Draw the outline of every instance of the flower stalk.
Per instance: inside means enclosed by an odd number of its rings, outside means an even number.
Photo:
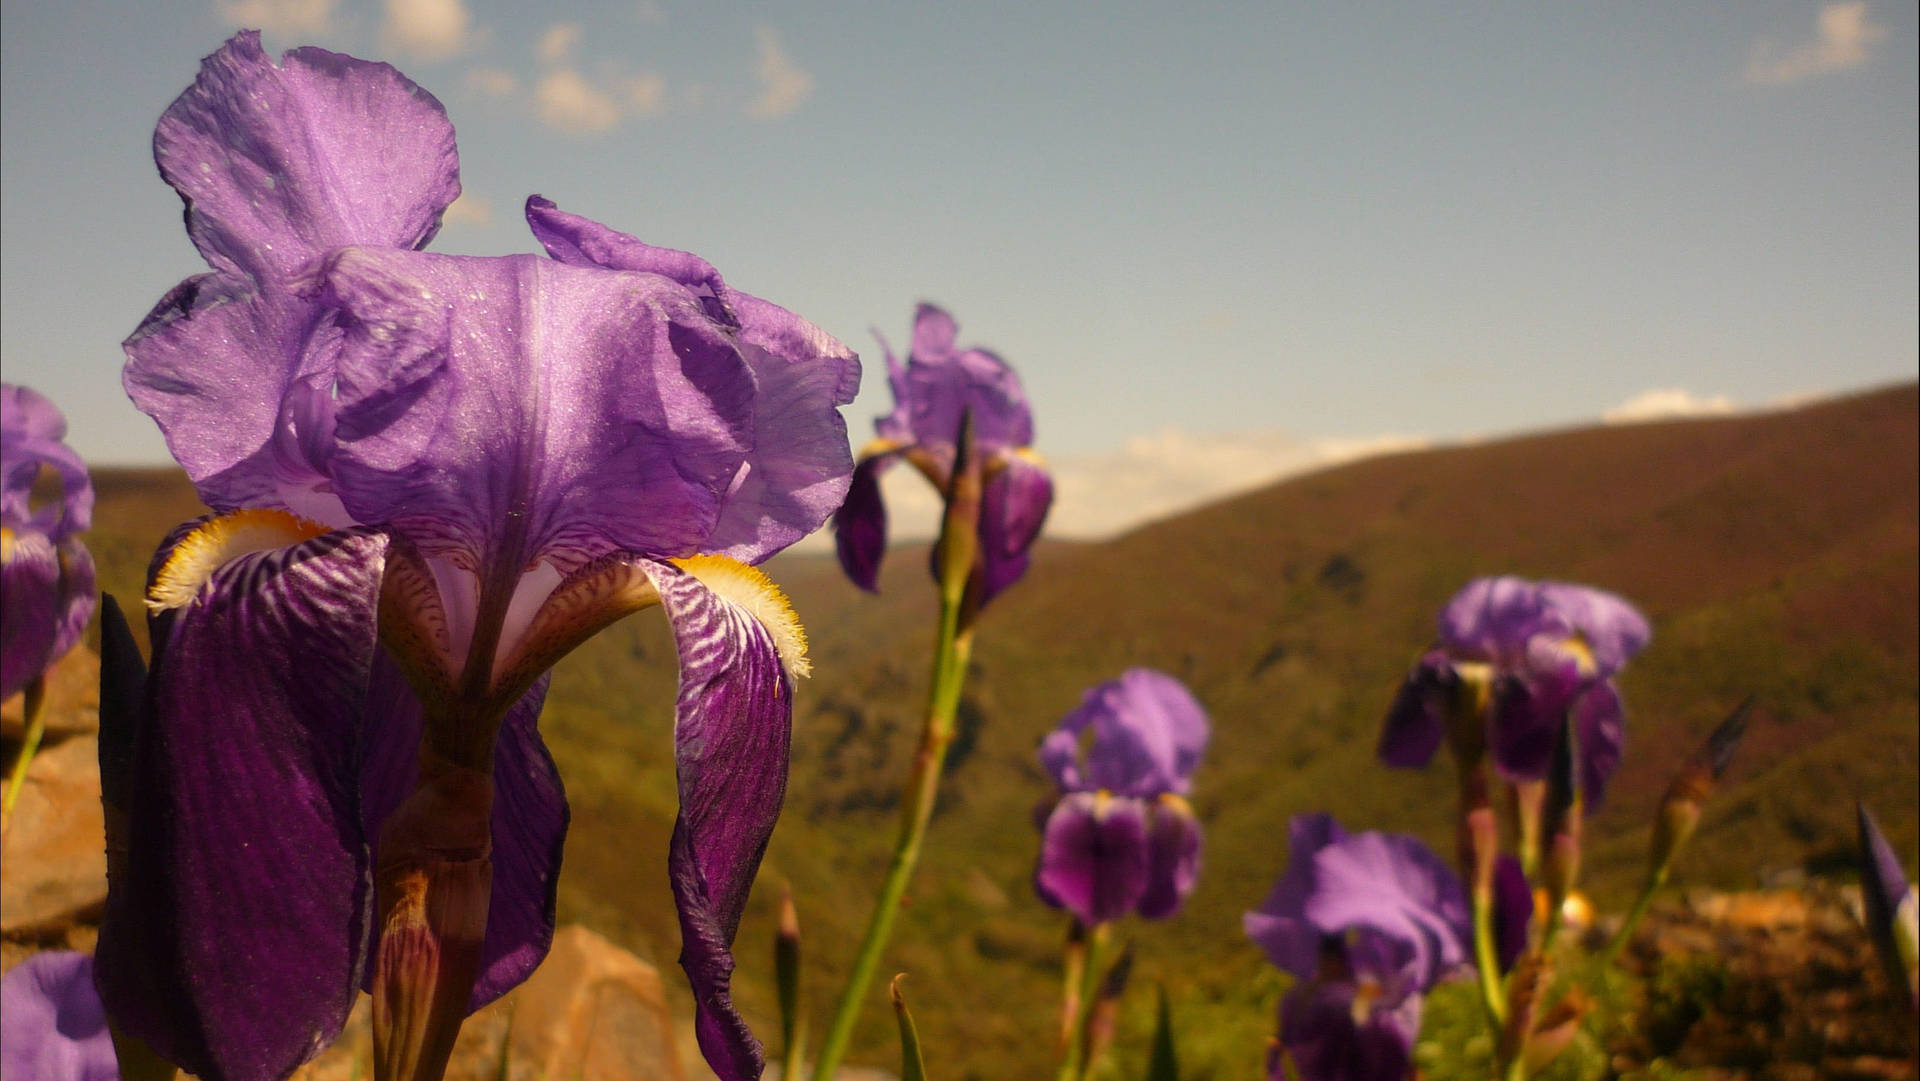
[[[45,730],[46,681],[43,673],[31,679],[23,689],[23,704],[25,728],[23,743],[9,774],[3,799],[0,799],[0,815],[10,816],[23,786],[28,768],[37,751]]]
[[[1095,1001],[1096,987],[1110,935],[1111,924],[1102,922],[1084,929],[1082,960],[1076,973],[1069,969],[1069,1001],[1073,1007],[1071,1016],[1065,1019],[1067,1037],[1060,1067],[1057,1075],[1058,1081],[1080,1081],[1090,1069],[1093,1049],[1086,1030],[1086,1023]]]
[[[939,573],[940,608],[926,716],[919,744],[904,787],[900,824],[889,865],[873,912],[815,1064],[814,1081],[830,1081],[845,1050],[917,862],[954,732],[959,701],[972,649],[974,624],[978,611],[975,575],[982,488],[981,470],[971,451],[971,412],[961,413],[953,467],[945,498],[941,532],[934,557]]]

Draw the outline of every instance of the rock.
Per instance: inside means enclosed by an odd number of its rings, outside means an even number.
[[[78,645],[52,666],[47,673],[47,696],[44,709],[45,729],[44,741],[50,744],[74,735],[89,734],[98,730],[98,701],[99,659],[86,645]],[[0,702],[0,738],[16,744],[24,738],[24,691]]]
[[[43,935],[75,922],[96,922],[106,897],[104,829],[97,761],[97,739],[81,735],[42,749],[31,762],[15,808],[0,828],[0,858],[6,873],[0,876],[0,931],[10,937]]]
[[[584,926],[570,925],[557,932],[548,958],[513,996],[509,1037],[514,1059],[530,1059],[535,1065],[533,1076],[599,1081],[687,1081],[675,1044],[673,1024],[657,969]]]

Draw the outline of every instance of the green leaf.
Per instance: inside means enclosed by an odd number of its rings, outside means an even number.
[[[901,985],[905,977],[904,973],[896,976],[890,986],[890,996],[898,1022],[902,1052],[902,1081],[926,1081],[926,1074],[916,1028],[904,998]]]
[[[1151,1050],[1146,1081],[1179,1081],[1178,1065],[1167,997],[1163,984],[1159,987],[1157,1023]]]

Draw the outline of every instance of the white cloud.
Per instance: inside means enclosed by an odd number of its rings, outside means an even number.
[[[494,99],[505,99],[513,96],[519,90],[519,80],[514,74],[500,69],[484,68],[477,68],[467,72],[465,83],[469,89]]]
[[[472,18],[462,0],[386,0],[386,15],[382,33],[389,45],[428,60],[447,59],[467,51],[473,43]]]
[[[463,191],[461,195],[447,208],[443,215],[443,223],[482,226],[492,224],[492,207],[488,200],[469,191]]]
[[[590,134],[612,128],[620,119],[619,105],[612,97],[590,84],[574,69],[565,68],[546,74],[535,89],[535,103],[540,120],[553,128],[575,134]]]
[[[334,0],[216,0],[215,9],[221,21],[234,25],[258,29],[272,34],[289,35],[324,35],[334,31]]]
[[[786,54],[773,28],[759,25],[756,29],[758,56],[757,71],[762,90],[747,106],[748,113],[756,117],[773,118],[793,113],[811,94],[814,86],[814,76],[799,66]]]
[[[1682,388],[1655,388],[1636,394],[1620,404],[1603,412],[1601,418],[1605,424],[1627,424],[1690,417],[1728,415],[1736,412],[1736,405],[1725,394],[1702,397]]]
[[[543,34],[536,48],[536,54],[541,62],[547,64],[558,64],[568,59],[581,37],[582,29],[579,23],[558,23],[549,27]]]
[[[663,77],[655,73],[645,73],[622,80],[621,87],[627,107],[633,115],[654,116],[663,113],[666,108],[666,83]]]
[[[1823,6],[1817,15],[1815,39],[1784,50],[1772,42],[1762,41],[1754,47],[1743,76],[1749,83],[1783,85],[1860,66],[1868,60],[1871,48],[1889,35],[1886,28],[1869,22],[1866,0],[1853,0]]]

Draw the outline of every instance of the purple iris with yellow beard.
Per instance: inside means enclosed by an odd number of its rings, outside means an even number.
[[[834,518],[837,554],[848,577],[862,588],[874,591],[887,542],[887,514],[879,486],[881,474],[902,459],[912,464],[944,495],[956,488],[955,464],[979,474],[978,554],[966,589],[975,611],[1023,576],[1053,498],[1052,478],[1030,448],[1035,434],[1030,407],[1017,375],[995,352],[956,346],[957,325],[947,311],[928,303],[917,308],[910,352],[904,368],[881,338],[896,409],[875,422],[877,438],[862,449],[845,504]],[[940,564],[936,554],[933,573],[938,580]],[[967,447],[961,454],[963,425]]]
[[[1499,770],[1510,779],[1535,782],[1545,778],[1562,719],[1571,713],[1577,739],[1580,792],[1588,813],[1595,809],[1622,754],[1625,712],[1613,678],[1652,637],[1646,617],[1618,595],[1580,585],[1505,576],[1474,579],[1445,604],[1438,617],[1438,643],[1414,666],[1391,709],[1379,742],[1379,755],[1389,766],[1424,766],[1456,723],[1473,728],[1470,734],[1455,731],[1455,740],[1490,750]]]
[[[1426,992],[1469,960],[1471,935],[1467,896],[1459,880],[1440,858],[1413,837],[1375,832],[1348,835],[1328,814],[1297,815],[1290,824],[1289,866],[1260,908],[1244,915],[1244,929],[1276,965],[1298,980],[1280,1006],[1279,1040],[1268,1067],[1272,1079],[1296,1076],[1303,1081],[1390,1081],[1408,1076]],[[1283,1070],[1282,1056],[1292,1060],[1293,1073]]]
[[[1202,836],[1200,826],[1185,798],[1191,791],[1192,777],[1210,736],[1206,712],[1180,682],[1155,670],[1136,668],[1088,690],[1080,704],[1042,742],[1038,756],[1062,795],[1044,821],[1042,847],[1035,875],[1036,893],[1049,905],[1067,910],[1089,928],[1134,913],[1156,920],[1176,914],[1197,881]]]
[[[536,727],[553,662],[613,620],[655,604],[666,610],[681,658],[675,732],[680,804],[668,858],[703,1053],[723,1080],[759,1076],[761,1050],[730,1001],[731,941],[784,794],[794,679],[807,673],[804,635],[781,593],[752,566],[822,525],[845,494],[852,463],[838,407],[853,399],[860,371],[854,354],[796,315],[733,289],[698,256],[657,248],[531,197],[526,218],[548,256],[458,257],[422,253],[459,188],[453,131],[439,102],[391,67],[306,47],[272,62],[249,31],[217,51],[160,120],[153,144],[162,175],[185,199],[188,234],[212,269],[171,291],[126,342],[125,384],[219,516],[178,529],[156,558],[148,595],[154,647],[123,794],[126,833],[98,951],[99,987],[116,1024],[203,1079],[283,1077],[337,1035],[361,987],[372,989],[379,1077],[438,1077],[462,1017],[527,977],[549,946],[568,804]]]
[[[95,573],[92,558],[78,536],[90,526],[94,494],[85,464],[65,443],[66,421],[54,403],[30,388],[0,383],[0,701],[19,693],[76,644],[95,608]],[[42,506],[35,506],[35,487],[48,471],[59,479],[60,496]]]

